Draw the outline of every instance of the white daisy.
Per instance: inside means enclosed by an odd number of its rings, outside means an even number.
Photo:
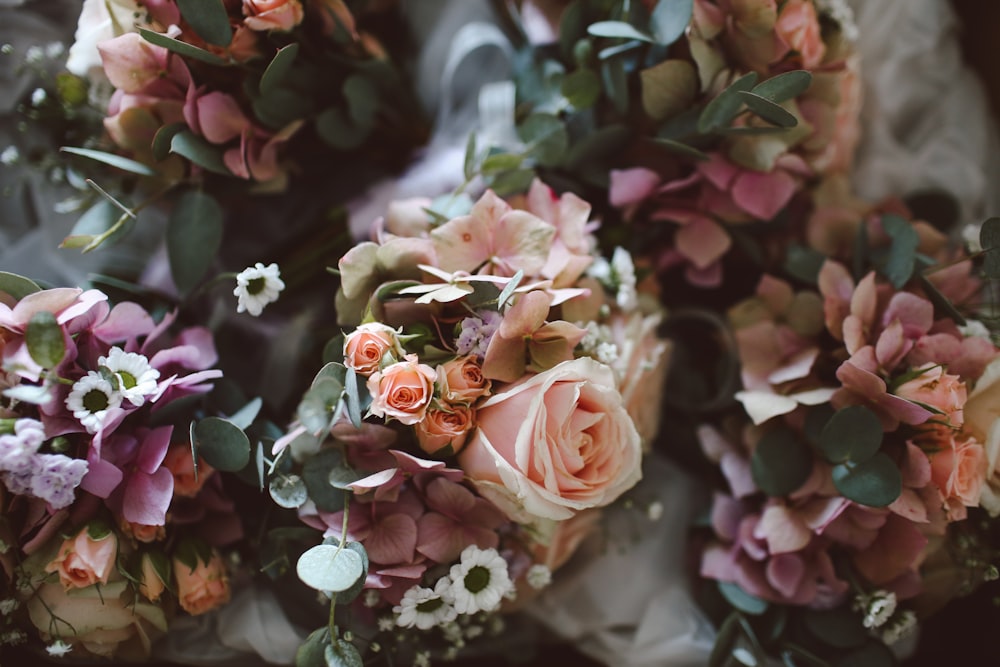
[[[864,612],[863,627],[871,629],[880,627],[886,623],[894,613],[897,607],[897,599],[894,593],[884,590],[877,590],[868,595],[860,594],[855,600],[853,609]]]
[[[911,610],[905,610],[895,615],[890,620],[882,629],[882,639],[885,644],[892,645],[907,635],[915,629],[917,624],[917,619],[915,613]]]
[[[157,369],[152,368],[147,358],[139,353],[128,353],[118,347],[112,347],[107,356],[99,357],[98,364],[106,368],[119,379],[118,390],[123,398],[136,407],[143,405],[147,396],[154,393],[157,389],[157,381],[160,375]]]
[[[50,645],[46,647],[47,654],[53,657],[64,657],[72,650],[72,646],[61,640],[57,640]]]
[[[531,587],[537,590],[547,587],[552,582],[552,573],[549,567],[542,564],[535,564],[530,567],[526,574],[526,581]]]
[[[66,400],[67,407],[83,425],[89,433],[96,433],[107,417],[108,411],[120,406],[122,398],[121,394],[114,389],[108,381],[95,371],[90,371],[87,375],[76,382]]]
[[[463,614],[473,614],[480,611],[493,611],[498,607],[505,594],[513,588],[508,572],[507,563],[495,549],[481,549],[471,544],[462,551],[459,564],[453,565],[450,571],[451,589],[456,610]]]
[[[424,630],[451,622],[457,617],[457,613],[452,604],[450,587],[451,583],[448,578],[442,577],[436,584],[434,590],[416,585],[406,591],[399,605],[393,608],[393,612],[397,614],[396,623],[399,627],[409,628],[415,626],[419,629]]]
[[[386,632],[393,630],[395,626],[395,622],[393,618],[388,616],[383,616],[378,618],[377,623],[379,631]]]
[[[237,313],[241,313],[245,311],[255,317],[261,314],[265,306],[277,300],[280,292],[286,287],[280,276],[279,266],[273,263],[265,267],[260,261],[253,267],[249,267],[236,276],[237,285],[233,293],[238,299]]]

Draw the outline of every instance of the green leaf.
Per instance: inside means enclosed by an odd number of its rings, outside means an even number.
[[[265,125],[272,130],[279,131],[292,123],[306,118],[313,115],[316,110],[316,98],[305,95],[293,89],[282,87],[275,87],[266,95],[262,95],[253,100],[252,106],[255,116]]]
[[[817,610],[805,609],[801,611],[804,624],[811,634],[824,643],[835,648],[846,649],[858,647],[865,643],[868,638],[868,634],[862,623],[859,615],[852,612],[846,604],[830,610]]]
[[[376,88],[367,78],[361,75],[352,75],[345,80],[342,91],[348,103],[349,116],[357,128],[367,134],[374,125],[376,114],[379,108],[379,101]]]
[[[362,557],[355,551],[348,549],[341,549],[337,546],[324,544],[320,544],[309,549],[300,556],[296,566],[296,572],[303,583],[317,590],[334,593],[344,591],[352,587],[360,578],[365,576]]]
[[[743,105],[744,101],[740,93],[752,89],[759,76],[754,72],[750,72],[734,82],[708,103],[701,113],[698,120],[698,129],[700,133],[706,134],[729,125]]]
[[[835,413],[824,426],[820,435],[820,447],[828,461],[832,463],[842,463],[848,461],[860,463],[869,459],[879,451],[883,438],[883,431],[881,422],[876,414],[864,406],[850,406]]]
[[[176,0],[182,17],[202,39],[211,44],[224,47],[230,44],[233,35],[227,11],[221,0]]]
[[[115,242],[131,230],[134,225],[134,219],[126,217],[125,222],[119,225],[123,214],[118,210],[116,206],[106,199],[99,200],[78,219],[70,233],[60,244],[59,248],[83,248],[85,252],[105,244],[111,244]]]
[[[314,631],[308,636],[307,640],[298,647],[295,658],[295,667],[327,667],[325,655],[325,650],[329,643],[330,637],[329,630],[324,627]]]
[[[155,45],[163,47],[179,55],[189,57],[212,65],[227,66],[231,64],[229,61],[196,46],[174,39],[163,34],[146,29],[140,28],[139,33],[145,40]],[[195,0],[201,2],[205,0]]]
[[[699,160],[708,160],[709,156],[700,150],[682,142],[664,138],[650,138],[646,141],[655,146],[660,147],[676,155],[687,157]]]
[[[600,77],[590,69],[578,69],[564,78],[561,85],[561,93],[570,103],[574,107],[578,109],[591,108],[598,100],[601,93],[601,84]]]
[[[33,281],[20,275],[2,271],[0,271],[0,291],[7,294],[16,300],[19,300],[31,294],[41,291],[41,287]]]
[[[337,599],[337,604],[349,604],[354,601],[364,588],[365,581],[369,570],[369,557],[363,545],[357,542],[347,542],[344,549],[350,549],[359,555],[362,559],[364,576],[359,579],[354,586],[338,594]]]
[[[806,70],[794,70],[770,78],[755,86],[752,90],[754,94],[768,100],[778,103],[797,97],[808,89],[812,81],[812,75]]]
[[[344,385],[340,382],[333,378],[326,378],[313,384],[303,397],[299,404],[297,414],[300,421],[307,430],[315,435],[319,435],[329,429],[332,419],[332,414],[344,394]]]
[[[642,48],[644,42],[633,40],[602,49],[598,54],[598,60],[603,61],[607,61],[615,58],[630,51]]]
[[[471,181],[476,173],[476,132],[470,132],[467,140],[463,163],[463,175],[467,181]]]
[[[530,116],[522,123],[517,128],[519,136],[528,146],[529,153],[543,166],[556,166],[562,161],[568,148],[569,140],[565,127],[562,121],[554,115],[538,113]]]
[[[155,170],[140,162],[114,154],[102,151],[82,148],[68,147],[61,147],[60,151],[66,153],[83,157],[103,163],[124,171],[144,176],[156,176]]]
[[[633,40],[637,40],[649,43],[656,43],[653,37],[641,32],[628,23],[621,21],[601,21],[588,25],[587,30],[588,34],[598,37],[628,39]]]
[[[262,76],[259,84],[259,88],[262,95],[268,95],[276,88],[281,85],[283,80],[290,70],[298,54],[300,46],[299,43],[292,43],[280,49],[279,49],[265,70]]]
[[[812,248],[796,245],[792,245],[788,247],[784,269],[789,275],[807,284],[814,285],[818,284],[818,274],[826,260],[826,256]]]
[[[849,462],[836,465],[832,470],[834,485],[843,496],[862,505],[879,508],[888,506],[898,498],[902,489],[902,481],[900,472],[894,461],[883,452],[878,452],[868,460],[857,464]]]
[[[884,274],[897,289],[901,289],[912,277],[916,260],[916,252],[920,242],[919,236],[910,222],[897,215],[889,214],[882,216],[881,221],[884,231],[893,239],[884,268]]]
[[[489,156],[483,161],[480,169],[483,175],[487,175],[519,169],[524,159],[523,155],[510,153],[498,153]],[[442,212],[447,217],[447,213]]]
[[[843,656],[835,663],[836,667],[894,667],[898,664],[892,652],[886,645],[879,641],[870,639],[865,645]]]
[[[664,46],[672,44],[681,37],[691,20],[693,11],[693,0],[660,0],[654,8],[650,16],[650,29],[657,42]]]
[[[153,158],[159,162],[167,158],[171,152],[172,140],[178,133],[187,129],[187,125],[182,122],[177,122],[160,127],[155,134],[151,145]]]
[[[316,129],[322,140],[334,149],[346,151],[352,150],[362,145],[367,137],[366,133],[359,132],[352,122],[348,114],[344,109],[337,107],[332,107],[320,113],[316,119]]]
[[[783,128],[790,128],[796,126],[798,122],[795,116],[779,105],[765,98],[759,96],[752,92],[744,91],[740,91],[739,95],[743,103],[754,113],[766,121]]]
[[[812,445],[819,447],[820,439],[823,429],[835,413],[835,409],[828,403],[810,407],[807,412],[803,427],[803,431],[806,438]]]
[[[327,667],[365,667],[362,658],[357,648],[345,639],[339,638],[334,643],[325,647],[324,658],[325,658]]]
[[[250,426],[256,418],[262,406],[262,398],[256,397],[243,406],[240,410],[229,417],[229,420],[239,428],[244,430]]]
[[[765,600],[756,597],[746,592],[736,584],[728,582],[722,582],[717,582],[719,590],[725,599],[734,607],[740,611],[754,616],[758,616],[766,612],[769,607],[769,603]]]
[[[517,169],[519,170],[504,172],[490,182],[490,186],[498,196],[504,197],[525,192],[537,175],[533,169]]]
[[[522,269],[518,269],[518,270],[508,283],[504,287],[499,296],[497,302],[497,307],[502,308],[507,301],[513,294],[522,281],[524,276],[524,273]]]
[[[787,495],[795,491],[808,479],[813,467],[813,456],[808,446],[797,437],[795,433],[786,428],[777,428],[763,435],[757,445],[751,458],[751,471],[754,482],[766,495],[774,497]]]
[[[295,509],[305,504],[309,497],[307,488],[302,478],[293,474],[275,476],[269,483],[269,493],[274,502],[281,507],[288,509]]]
[[[211,266],[221,245],[223,233],[223,210],[216,200],[206,193],[191,189],[180,197],[169,217],[166,234],[166,241],[170,266],[174,282],[180,292],[186,294],[200,282]]]
[[[584,38],[586,33],[583,8],[581,0],[573,0],[562,12],[559,28],[559,42],[560,50],[565,60],[570,60],[578,41]]]
[[[344,393],[346,399],[348,416],[355,428],[361,429],[361,408],[358,390],[358,386],[357,375],[355,369],[348,367],[346,374]]]
[[[250,443],[244,431],[230,421],[217,417],[207,417],[197,422],[193,430],[194,438],[197,445],[197,453],[211,466],[222,471],[235,472],[243,469],[249,463],[250,455]]]
[[[182,130],[173,135],[170,140],[170,152],[175,153],[185,158],[201,168],[214,173],[226,175],[231,175],[230,170],[226,166],[222,156],[221,150],[188,130]]]
[[[622,59],[609,59],[602,62],[601,67],[601,72],[606,94],[613,104],[618,113],[624,115],[628,113],[629,105],[629,96],[628,79]]]
[[[89,522],[86,527],[88,537],[93,541],[100,541],[112,535],[112,531],[110,526],[105,520],[98,518]]]
[[[310,498],[321,511],[334,512],[343,508],[344,493],[330,484],[330,473],[334,468],[342,466],[343,458],[340,452],[336,449],[329,447],[320,451],[305,461],[302,471],[302,478],[306,485]]]
[[[728,615],[721,625],[715,640],[708,662],[708,667],[724,667],[732,653],[739,631],[739,613],[733,612]]]
[[[572,169],[585,164],[594,164],[606,159],[617,152],[631,137],[631,131],[621,123],[602,127],[573,143],[565,161],[567,168]]]
[[[197,440],[195,432],[198,423],[197,420],[192,420],[189,426],[189,439],[192,457],[192,467],[195,480],[197,480],[199,472],[198,465],[199,456],[198,449]]]
[[[961,326],[966,324],[966,320],[962,314],[940,290],[923,274],[918,274],[917,278],[922,289],[935,308],[935,319],[948,318],[952,319],[955,323]]]
[[[56,319],[55,315],[48,311],[39,311],[32,315],[28,324],[25,335],[28,352],[33,360],[43,368],[48,369],[55,368],[62,360],[66,352],[66,347],[63,332]]]

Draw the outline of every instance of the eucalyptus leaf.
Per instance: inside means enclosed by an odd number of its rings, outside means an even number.
[[[839,607],[828,610],[803,609],[801,617],[805,626],[813,636],[829,646],[840,649],[849,649],[858,647],[865,643],[868,638],[868,634],[862,623],[859,615],[851,611],[849,607],[844,604]]]
[[[343,457],[337,449],[329,447],[321,450],[304,462],[302,470],[302,478],[306,485],[310,498],[321,511],[334,512],[343,508],[344,493],[330,484],[330,472],[335,468],[343,465]]]
[[[153,158],[158,161],[166,159],[170,154],[174,136],[187,129],[187,125],[182,122],[177,122],[162,126],[155,133],[151,146]]]
[[[614,59],[618,56],[643,47],[643,42],[637,40],[634,40],[623,43],[617,44],[613,46],[602,49],[598,54],[598,60],[603,61]]]
[[[769,431],[762,436],[757,445],[751,458],[751,471],[754,482],[763,492],[772,497],[785,496],[795,491],[807,480],[813,469],[813,455],[808,446],[791,430],[781,427]]]
[[[622,115],[627,114],[629,109],[629,91],[627,74],[622,59],[615,58],[603,61],[601,65],[601,72],[607,97],[611,100],[617,112]]]
[[[566,60],[570,59],[578,42],[585,37],[586,33],[583,6],[583,2],[579,0],[573,0],[562,12],[559,28],[559,45],[561,53]]]
[[[325,647],[324,655],[327,667],[364,667],[363,660],[358,650],[353,644],[342,638],[337,638],[334,643]]]
[[[272,451],[275,439],[267,438],[257,442],[254,454],[254,465],[257,475],[259,490],[263,491],[265,485],[267,474],[265,470],[265,443],[267,446],[267,450]]]
[[[653,9],[650,16],[650,29],[657,42],[661,45],[666,46],[672,44],[681,37],[691,20],[693,11],[693,0],[660,0]]]
[[[361,146],[367,137],[367,133],[359,132],[344,109],[337,107],[331,107],[320,113],[315,120],[316,129],[322,140],[332,148],[346,151],[355,149]]]
[[[881,221],[884,231],[893,239],[884,267],[884,273],[896,289],[901,289],[911,278],[915,268],[916,254],[920,241],[918,234],[910,222],[899,216],[891,214],[882,215]]]
[[[25,334],[25,339],[29,354],[36,363],[43,368],[48,369],[54,368],[59,365],[66,353],[66,346],[63,332],[54,314],[48,311],[38,311],[31,316]]]
[[[238,411],[229,417],[229,420],[239,428],[244,430],[250,426],[256,418],[262,406],[262,398],[256,397],[245,405]]]
[[[333,378],[327,377],[314,382],[304,395],[299,405],[297,413],[299,420],[311,433],[317,435],[329,429],[332,419],[332,413],[344,394],[344,384]]]
[[[308,490],[302,478],[293,474],[275,476],[269,483],[269,493],[274,502],[281,507],[288,509],[296,509],[306,503],[309,498]]]
[[[344,388],[344,396],[346,400],[348,417],[355,428],[361,429],[361,405],[359,397],[358,388],[357,374],[354,368],[348,367],[346,372],[346,376]]]
[[[0,292],[7,294],[16,300],[19,300],[31,294],[41,291],[41,287],[33,281],[25,277],[12,273],[0,271]]]
[[[595,105],[601,94],[601,79],[594,71],[587,69],[578,69],[564,78],[561,85],[561,93],[569,102],[572,106],[578,109],[586,109]]]
[[[147,42],[160,46],[180,55],[213,65],[222,66],[227,66],[231,64],[228,60],[222,58],[210,52],[185,42],[174,39],[164,34],[146,29],[140,28],[139,33]],[[196,0],[200,2],[205,0]]]
[[[807,284],[814,285],[818,283],[819,272],[827,258],[821,253],[811,248],[798,245],[790,245],[787,251],[784,269],[791,276]]]
[[[746,592],[736,584],[728,582],[717,581],[719,590],[723,596],[730,604],[741,612],[755,616],[759,616],[767,611],[770,605],[767,601],[756,597]]]
[[[201,191],[189,190],[178,199],[170,215],[167,226],[166,241],[170,266],[174,282],[180,292],[186,294],[200,282],[211,266],[221,245],[223,232],[223,209],[213,197]]]
[[[363,546],[357,542],[349,542],[345,544],[345,549],[349,549],[357,553],[362,559],[364,576],[358,579],[354,586],[338,594],[337,599],[338,604],[349,604],[354,601],[357,597],[363,591],[369,568],[369,560],[367,552]]]
[[[719,628],[708,662],[708,667],[725,667],[729,658],[732,654],[732,651],[739,633],[738,613],[734,612],[727,616]]]
[[[588,34],[598,37],[627,39],[653,43],[657,42],[652,37],[638,30],[630,24],[623,21],[601,21],[588,25],[587,30]]]
[[[90,149],[70,147],[61,147],[59,151],[69,154],[84,157],[116,168],[131,173],[143,176],[155,176],[156,172],[146,165],[140,162],[111,153]]]
[[[313,631],[304,642],[300,645],[296,651],[295,660],[295,667],[327,667],[325,652],[326,647],[329,646],[330,638],[329,630],[325,627]]]
[[[507,301],[513,294],[522,281],[524,277],[523,269],[519,269],[504,287],[499,296],[497,302],[497,307],[502,308]]]
[[[556,166],[562,161],[568,148],[569,140],[564,124],[558,117],[548,114],[537,113],[528,117],[517,128],[520,137],[524,143],[528,145],[528,152],[543,166]]]
[[[957,324],[961,326],[965,325],[966,321],[964,316],[938,288],[924,274],[918,274],[917,278],[921,288],[935,307],[935,319],[947,318],[952,320]]]
[[[646,141],[653,145],[662,148],[671,153],[677,155],[704,161],[709,159],[709,156],[702,151],[694,147],[679,141],[663,138],[650,138]]]
[[[743,105],[744,101],[740,93],[752,89],[759,78],[755,72],[750,72],[734,82],[720,93],[708,103],[701,113],[698,120],[698,129],[701,133],[706,134],[720,128],[727,127],[732,121]]]
[[[811,86],[812,76],[807,70],[794,70],[777,75],[768,79],[753,87],[752,91],[756,95],[771,101],[779,103],[797,97],[803,93]]]
[[[849,462],[833,466],[832,475],[835,487],[846,498],[862,505],[879,508],[888,506],[898,498],[902,490],[901,472],[895,463],[885,452],[878,452],[868,460],[857,464]]]
[[[771,101],[752,92],[744,91],[740,91],[739,95],[741,99],[753,113],[766,121],[783,128],[790,128],[796,126],[798,122],[796,117],[778,104]]]
[[[490,184],[490,186],[498,196],[504,197],[525,192],[527,191],[531,183],[537,176],[536,172],[532,169],[517,169],[519,170],[510,171],[499,174]]]
[[[489,175],[507,171],[519,169],[524,160],[524,156],[512,153],[499,153],[488,156],[484,159],[480,168],[482,174]],[[446,212],[444,217],[449,217]]]
[[[196,165],[210,172],[225,175],[232,175],[223,159],[221,149],[209,143],[189,130],[183,130],[173,135],[170,140],[170,152],[180,155]]]
[[[306,585],[320,591],[337,593],[351,588],[364,574],[363,560],[359,554],[352,550],[332,545],[320,544],[309,549],[300,556],[296,566],[297,575]]]
[[[60,244],[59,248],[88,248],[113,244],[132,229],[135,221],[129,217],[122,225],[118,224],[123,215],[117,207],[109,201],[101,198],[78,219],[70,233]]]
[[[829,462],[838,463],[849,461],[860,463],[869,459],[879,451],[883,438],[883,431],[880,419],[874,412],[863,406],[851,406],[840,410],[833,415],[822,429],[819,443],[822,451]]]
[[[291,69],[298,54],[300,47],[299,43],[294,42],[278,50],[265,70],[260,80],[259,88],[262,95],[267,95],[273,92],[282,82]]]
[[[463,162],[463,175],[467,181],[471,181],[476,173],[477,150],[476,143],[476,133],[470,131],[466,144]]]
[[[228,14],[222,0],[176,0],[177,6],[183,18],[200,37],[210,44],[223,47],[229,45],[232,40],[233,34]]]
[[[345,80],[342,91],[348,103],[349,115],[355,126],[366,134],[374,126],[375,116],[379,108],[379,101],[376,88],[367,78],[361,75],[352,75]]]
[[[233,472],[241,470],[249,463],[250,455],[250,442],[243,430],[228,420],[216,417],[207,417],[197,422],[193,430],[194,438],[197,445],[197,453],[210,465],[219,470]]]

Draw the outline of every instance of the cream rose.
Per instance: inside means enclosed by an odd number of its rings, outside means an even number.
[[[659,429],[663,391],[669,365],[671,347],[669,341],[658,338],[657,329],[661,320],[660,315],[645,315],[634,313],[629,317],[622,316],[615,318],[611,325],[613,337],[617,347],[618,356],[612,364],[627,411],[632,418],[641,437],[644,447],[649,448]]]
[[[427,411],[424,419],[416,425],[415,431],[420,448],[429,455],[436,455],[443,450],[450,447],[450,455],[457,453],[464,447],[468,434],[474,423],[474,412],[469,406],[462,404],[446,405],[441,408],[432,408]]]
[[[981,442],[985,443],[985,450],[987,457],[987,483],[981,488],[980,505],[993,516],[1000,515],[1000,357],[991,362],[977,382],[964,407],[965,429]]]
[[[90,536],[88,529],[84,528],[75,536],[64,541],[54,559],[46,565],[45,572],[57,572],[64,589],[84,588],[99,582],[106,585],[113,570],[118,549],[117,537],[111,531],[98,540]]]
[[[428,365],[417,363],[415,355],[406,360],[389,366],[382,371],[375,373],[368,378],[367,387],[372,397],[371,414],[380,417],[393,418],[406,425],[413,425],[423,420],[430,403],[436,378],[436,371]]]
[[[529,522],[536,518],[565,520],[580,510],[608,505],[641,479],[641,440],[617,390],[612,369],[589,358],[581,358],[561,363],[548,371],[519,380],[485,401],[479,408],[477,427],[459,458],[460,465],[482,494],[496,504],[515,521]]]
[[[221,556],[217,551],[213,550],[212,555],[207,563],[198,559],[196,566],[192,568],[175,558],[174,567],[178,596],[181,607],[191,615],[203,614],[228,602],[230,597],[230,588],[225,566]]]
[[[344,359],[344,365],[354,369],[357,373],[368,376],[379,370],[383,360],[388,354],[393,353],[400,358],[403,353],[395,330],[383,324],[377,323],[367,323],[359,326],[352,332],[345,337],[343,349]]]
[[[287,32],[302,22],[304,15],[302,4],[299,0],[243,0],[243,13],[245,17],[244,24],[252,30],[263,31],[275,30]]]

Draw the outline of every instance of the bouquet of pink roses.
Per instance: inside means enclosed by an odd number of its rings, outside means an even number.
[[[210,332],[197,326],[171,334],[172,314],[158,322],[138,304],[125,302],[109,308],[107,295],[95,290],[60,288],[43,290],[28,279],[0,273],[0,355],[4,361],[0,405],[0,527],[3,644],[22,643],[31,635],[47,643],[48,654],[60,657],[68,652],[135,658],[149,656],[151,642],[166,630],[177,606],[190,614],[201,614],[229,600],[227,568],[218,549],[242,537],[241,526],[213,468],[194,452],[187,428],[174,427],[197,406],[190,401],[208,391],[220,372],[212,369],[217,357]],[[209,443],[212,435],[197,422],[191,430],[207,459],[220,459]]]
[[[569,193],[558,198],[537,180],[526,196],[507,203],[489,190],[464,214],[446,219],[416,200],[394,204],[375,242],[360,243],[339,261],[338,314],[348,333],[328,347],[328,360],[299,405],[297,426],[276,443],[270,491],[280,505],[297,508],[302,521],[324,532],[325,543],[308,549],[297,561],[297,574],[308,586],[326,592],[336,606],[348,604],[358,597],[349,635],[333,623],[313,634],[299,653],[304,664],[320,663],[324,650],[353,665],[363,651],[388,650],[420,662],[431,649],[454,655],[498,611],[543,586],[599,521],[600,509],[619,498],[640,479],[643,447],[655,433],[667,348],[656,336],[657,310],[645,312],[630,257],[619,249],[609,261],[595,255],[589,204]],[[419,633],[398,635],[399,628],[418,629]]]

